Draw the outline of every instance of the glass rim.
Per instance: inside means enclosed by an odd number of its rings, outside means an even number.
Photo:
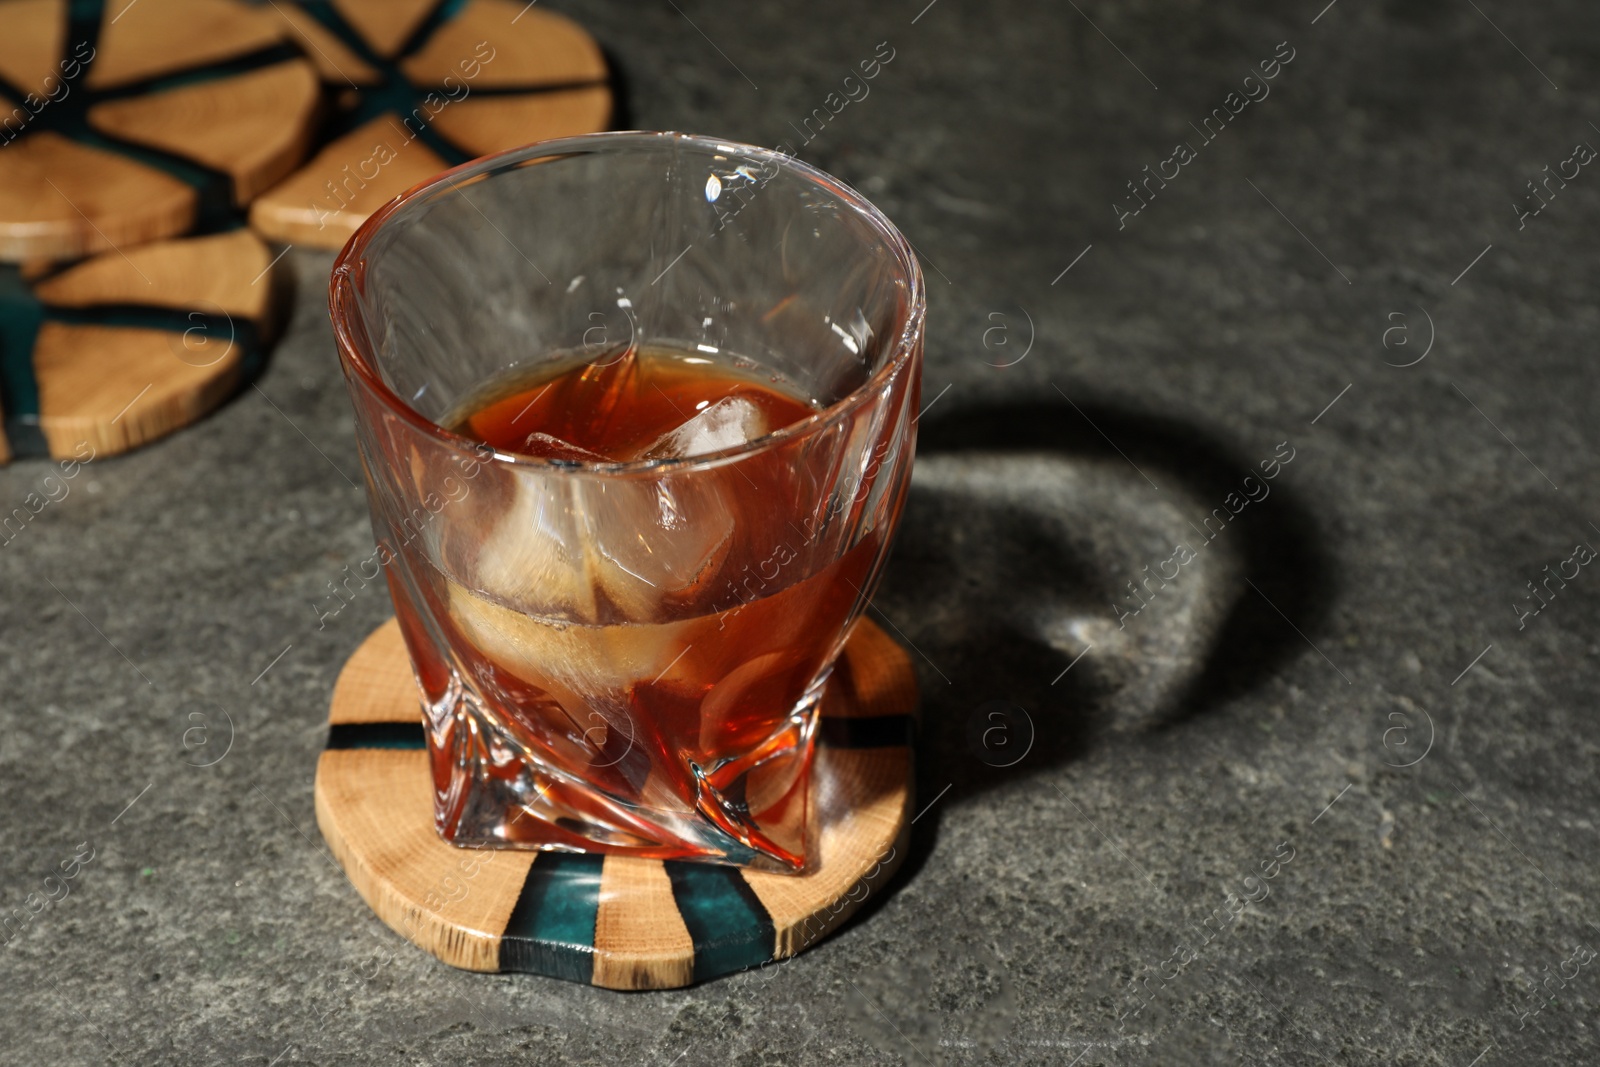
[[[540,141],[467,161],[414,185],[375,211],[352,235],[337,256],[329,279],[329,308],[340,361],[386,408],[443,445],[517,468],[590,474],[623,475],[706,469],[773,450],[804,435],[820,432],[848,417],[910,360],[925,321],[926,301],[923,273],[910,244],[885,214],[851,186],[788,153],[719,138],[668,131],[608,131]],[[540,158],[589,153],[599,146],[612,150],[662,144],[669,141],[774,162],[833,194],[883,239],[908,287],[905,310],[896,313],[891,350],[880,369],[842,398],[803,419],[729,449],[683,457],[596,462],[550,459],[503,451],[439,425],[415,410],[382,379],[374,360],[356,288],[365,280],[368,246],[385,225],[414,202],[444,188],[455,190],[459,183]]]

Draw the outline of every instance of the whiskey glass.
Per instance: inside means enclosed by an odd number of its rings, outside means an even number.
[[[762,148],[676,133],[608,133],[544,142],[467,163],[415,187],[374,214],[347,243],[331,273],[330,304],[338,351],[353,406],[374,535],[419,688],[439,833],[450,842],[719,862],[787,872],[804,870],[814,850],[809,783],[818,701],[844,644],[875,588],[907,495],[915,442],[925,313],[924,280],[908,243],[879,211],[848,186],[791,157]],[[600,375],[654,347],[688,353],[781,383],[814,409],[802,420],[711,453],[613,462],[539,458],[498,449],[457,432],[463,408],[492,379],[584,363]]]

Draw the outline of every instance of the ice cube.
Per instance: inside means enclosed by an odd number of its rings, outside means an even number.
[[[731,481],[715,471],[654,478],[587,484],[582,491],[592,553],[591,570],[605,599],[626,617],[638,621],[657,621],[665,614],[675,614],[705,598],[731,548],[735,522],[730,500]]]
[[[788,709],[775,707],[777,695],[786,692],[785,683],[791,682],[798,657],[792,651],[782,650],[757,656],[736,668],[711,687],[701,705],[699,744],[702,758],[709,761],[735,756],[754,747],[775,729]]]
[[[572,714],[594,706],[614,710],[626,717],[628,687],[640,680],[649,680],[671,664],[672,656],[680,651],[673,626],[620,624],[607,626],[555,623],[508,608],[452,582],[447,587],[450,615],[462,634],[478,651],[524,681],[546,690]]]
[[[538,458],[560,461],[577,462],[611,462],[608,457],[543,432],[527,434],[517,451],[522,454]]]
[[[498,601],[536,615],[589,623],[622,621],[657,622],[703,601],[732,545],[734,518],[730,496],[737,489],[715,471],[654,477],[616,478],[556,469],[515,474],[509,502],[481,537],[467,578],[470,585]]]
[[[636,751],[652,765],[661,758],[654,740],[657,727],[638,718],[630,703],[633,686],[660,675],[683,651],[683,624],[590,626],[555,624],[509,609],[451,581],[447,586],[449,615],[467,641],[483,656],[521,680],[544,691],[562,707],[575,732],[592,729],[597,721],[619,732],[630,754]],[[639,804],[667,811],[689,810],[677,797],[684,774],[666,775],[656,766],[639,786]],[[598,738],[580,732],[586,738],[580,767],[606,764],[608,759],[592,756]]]
[[[678,458],[717,452],[736,447],[767,432],[766,419],[760,409],[748,399],[731,395],[711,404],[696,415],[659,438],[644,450],[641,458]]]
[[[553,469],[508,472],[502,485],[491,488],[499,506],[492,515],[486,515],[481,534],[459,575],[463,583],[499,601],[542,616],[592,621],[596,619],[596,590],[584,555],[585,531],[581,512],[574,506],[572,480],[578,472]]]

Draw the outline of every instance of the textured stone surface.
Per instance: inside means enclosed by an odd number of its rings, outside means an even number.
[[[1596,535],[1594,251],[1600,176],[1586,167],[1519,229],[1527,182],[1591,142],[1600,17],[1593,5],[1413,0],[1208,4],[980,5],[958,0],[862,6],[832,1],[798,6],[558,4],[590,25],[627,77],[629,124],[780,143],[885,39],[895,58],[800,154],[865,190],[925,254],[930,286],[925,467],[880,610],[919,646],[928,720],[915,855],[894,887],[840,935],[775,971],[679,992],[624,996],[531,977],[458,974],[411,949],[373,918],[328,859],[314,826],[310,794],[324,706],[339,664],[387,611],[375,586],[318,628],[328,582],[371,551],[351,426],[322,307],[328,257],[291,253],[300,287],[293,324],[259,383],[201,425],[128,457],[93,463],[0,551],[0,912],[12,913],[85,841],[94,857],[0,952],[0,1062],[22,1064],[1396,1064],[1456,1067],[1599,1061],[1600,963],[1563,962],[1600,939],[1594,662],[1600,577],[1585,569],[1519,630],[1526,583]],[[1192,129],[1285,40],[1295,57],[1213,143]],[[1283,441],[1295,459],[1211,541],[1192,531]],[[1195,561],[1120,630],[1113,600],[1189,537]],[[1113,204],[1186,138],[1196,156],[1120,231]],[[13,508],[50,472],[35,460],[0,471],[0,504]],[[1232,922],[1218,908],[1268,891]]]

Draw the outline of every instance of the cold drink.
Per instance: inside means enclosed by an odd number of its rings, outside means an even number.
[[[830,534],[842,512],[867,505],[873,493],[849,501],[818,490],[837,481],[837,448],[747,447],[814,417],[820,408],[783,379],[749,362],[674,350],[628,348],[494,381],[470,394],[449,424],[457,433],[506,452],[550,462],[553,478],[519,486],[507,499],[459,502],[474,513],[471,538],[440,544],[443,565],[416,569],[456,666],[492,704],[479,715],[437,719],[433,750],[443,832],[454,838],[463,822],[482,829],[483,813],[470,810],[477,791],[460,787],[459,766],[476,761],[521,799],[493,829],[502,840],[664,857],[713,856],[748,862],[761,856],[791,870],[804,865],[808,769],[816,701],[893,524],[879,523],[841,553]],[[632,475],[596,481],[559,476],[595,467],[643,463]],[[409,631],[422,620],[402,617]]]
[[[334,335],[352,401],[375,537],[420,693],[439,833],[452,842],[711,861],[780,871],[811,870],[817,859],[810,763],[818,706],[852,625],[873,592],[910,485],[925,323],[924,283],[910,246],[879,211],[846,186],[789,155],[718,139],[663,133],[617,133],[546,141],[447,171],[376,211],[344,248],[329,281]]]

